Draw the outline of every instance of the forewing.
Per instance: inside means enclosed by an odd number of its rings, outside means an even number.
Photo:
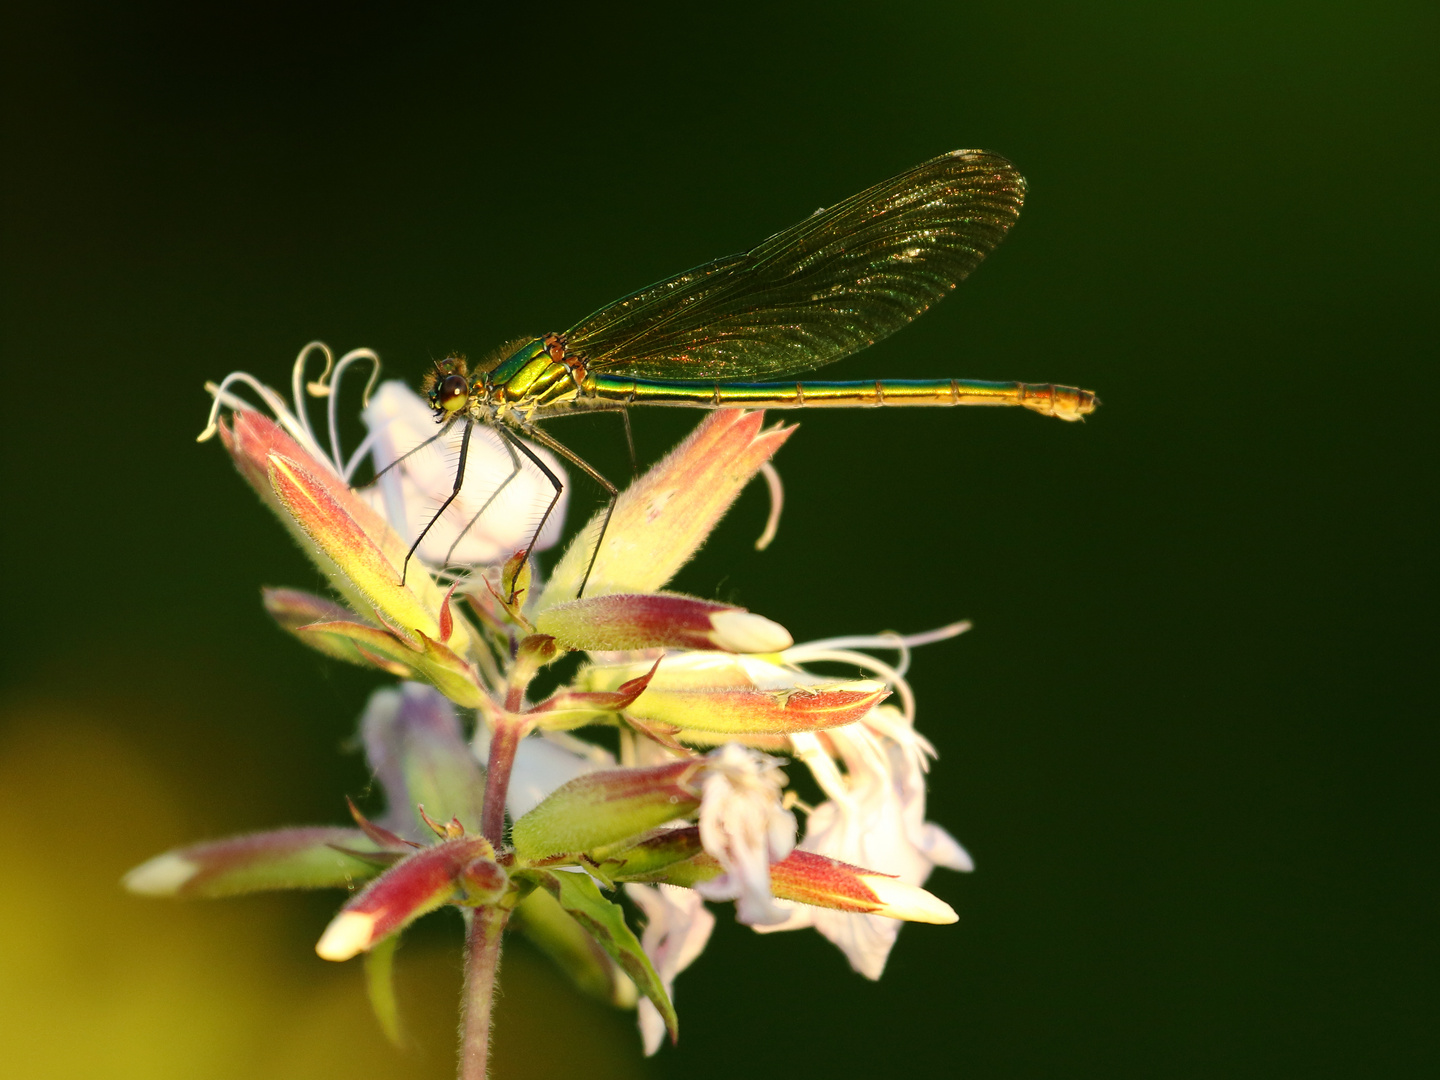
[[[1025,179],[1002,157],[981,151],[957,151],[931,160],[829,208],[765,240],[751,251],[719,259],[652,285],[593,314],[567,333],[569,349],[588,358],[592,369],[647,378],[726,379],[798,373],[833,362],[883,338],[921,314],[970,273],[999,242],[1018,216],[1025,190]]]

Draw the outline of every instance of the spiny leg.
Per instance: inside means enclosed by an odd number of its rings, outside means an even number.
[[[622,420],[627,446],[632,475],[632,479],[638,478],[639,474],[637,458],[631,425],[627,409],[621,408],[617,410]]]
[[[457,497],[463,485],[465,475],[469,444],[475,422],[467,419],[461,443],[458,465],[452,491],[413,543],[406,555],[402,569],[401,584],[404,585],[408,569],[408,563],[427,534]]]
[[[495,429],[507,444],[519,450],[538,467],[554,488],[554,494],[518,563],[511,584],[507,603],[513,605],[516,598],[516,592],[521,570],[528,562],[548,519],[564,491],[564,485],[556,474],[524,442],[517,439],[504,427],[497,425]]]
[[[521,471],[521,463],[511,443],[502,438],[502,442],[511,460],[512,470],[459,533],[445,555],[445,564],[449,565],[452,557],[461,540],[478,521],[508,485]]]
[[[601,529],[584,576],[577,592],[577,599],[583,598],[584,590],[597,559],[618,499],[618,488],[595,469],[571,450],[537,427],[530,427],[526,433],[547,447],[563,456],[582,470],[605,489],[608,494],[608,502]]]
[[[455,417],[448,421],[436,434],[418,444],[397,458],[380,470],[361,487],[368,487],[376,483],[381,477],[416,453],[448,434],[459,418]]]

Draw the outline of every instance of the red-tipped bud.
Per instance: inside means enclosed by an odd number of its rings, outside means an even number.
[[[376,942],[404,928],[419,917],[447,903],[462,903],[472,900],[465,887],[475,860],[493,860],[494,850],[482,836],[466,836],[422,849],[394,865],[348,903],[329,925],[316,946],[317,954],[327,960],[343,961],[371,948]],[[488,895],[476,899],[482,903],[494,898]]]
[[[377,874],[385,861],[365,857],[370,854],[385,855],[407,850],[402,846],[376,842],[357,829],[319,827],[285,829],[201,843],[161,854],[130,871],[124,878],[125,888],[134,893],[159,896],[214,898],[268,890],[349,886]]]
[[[870,871],[805,851],[795,850],[786,859],[771,866],[771,886],[776,897],[817,906],[884,916],[901,920],[942,924],[957,922],[958,917],[950,906],[924,889],[906,884],[893,876]]]
[[[700,546],[746,484],[787,438],[793,428],[763,429],[763,413],[719,409],[708,416],[679,446],[619,496],[586,585],[587,595],[653,592],[663,586]],[[572,545],[555,569],[541,598],[540,611],[574,597],[593,555],[589,540]],[[580,537],[594,536],[599,524],[593,520]]]
[[[662,723],[683,730],[734,735],[780,735],[839,727],[861,719],[890,694],[884,685],[866,679],[850,683],[771,690],[732,687],[683,689],[672,689],[650,686],[626,711],[643,720]]]
[[[359,623],[341,621],[313,624],[299,628],[300,633],[349,640],[372,663],[388,670],[390,665],[400,668],[406,676],[428,682],[457,704],[469,708],[481,707],[484,694],[475,672],[467,662],[451,648],[417,630],[410,635],[411,645],[396,633]]]
[[[798,849],[770,866],[770,889],[776,898],[816,906],[911,921],[944,924],[954,923],[959,918],[948,904],[921,888],[906,884],[897,878]],[[615,880],[657,882],[693,887],[715,878],[723,872],[718,860],[701,849],[699,828],[688,827],[659,832],[607,857],[602,866]]]
[[[265,608],[281,627],[291,633],[304,644],[330,657],[363,666],[374,666],[400,677],[408,677],[412,668],[384,658],[343,635],[314,633],[307,629],[314,624],[354,621],[354,614],[342,606],[315,595],[292,589],[262,589],[262,597]]]
[[[652,594],[618,594],[588,597],[546,609],[538,618],[537,628],[553,636],[566,648],[615,651],[667,647],[747,653],[777,653],[794,643],[785,628],[745,609],[675,594],[656,593]]]

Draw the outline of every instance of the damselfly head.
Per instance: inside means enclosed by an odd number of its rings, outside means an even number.
[[[426,375],[421,389],[439,420],[453,416],[465,407],[471,392],[465,358],[456,355],[437,362],[434,370]]]

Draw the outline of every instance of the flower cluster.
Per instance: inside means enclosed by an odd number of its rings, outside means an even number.
[[[336,361],[317,343],[301,351],[292,376],[293,403],[242,372],[211,388],[215,404],[203,438],[217,433],[243,476],[329,578],[334,598],[281,588],[264,591],[266,609],[295,638],[336,659],[379,669],[404,681],[374,692],[359,726],[366,755],[388,803],[384,813],[368,818],[351,803],[352,825],[284,829],[193,845],[157,856],[126,876],[132,892],[208,898],[265,889],[339,887],[353,894],[317,942],[320,957],[340,961],[365,952],[372,1000],[388,1033],[398,1030],[388,962],[402,930],[440,905],[460,906],[469,926],[462,1076],[483,1076],[494,973],[504,930],[524,932],[585,990],[623,1007],[636,1005],[647,1054],[677,1032],[673,981],[703,951],[715,921],[705,902],[734,902],[737,919],[765,932],[812,926],[837,945],[859,973],[878,979],[902,921],[954,922],[952,908],[921,888],[934,865],[970,870],[965,850],[925,816],[925,772],[934,749],[914,728],[914,699],[903,677],[910,647],[961,633],[962,623],[926,635],[841,638],[799,645],[774,621],[735,606],[662,591],[758,471],[775,483],[769,460],[794,429],[764,426],[759,412],[714,411],[675,450],[621,494],[601,540],[598,516],[579,532],[546,581],[519,557],[553,492],[482,427],[474,432],[459,496],[429,534],[403,578],[409,543],[453,486],[445,439],[412,454],[435,430],[423,401],[396,381],[374,389],[375,355],[359,350]],[[363,418],[370,434],[348,458],[340,453],[335,392],[346,369],[361,361],[373,365]],[[807,766],[825,799],[812,808],[787,793],[786,762]],[[572,652],[583,660],[565,684],[543,696],[532,692],[536,676]],[[306,396],[328,399],[328,445],[322,446],[306,413]],[[350,479],[368,452],[381,479],[357,491]],[[618,754],[575,734],[610,727]],[[814,672],[816,663],[860,668],[860,679]],[[644,916],[641,937],[630,928],[622,895]],[[555,513],[535,550],[554,545],[561,517]],[[307,382],[306,363],[321,354],[326,370]],[[894,667],[861,650],[898,650]],[[235,392],[242,385],[260,397],[268,415]],[[584,598],[575,595],[594,555]],[[533,446],[558,476],[560,463]]]

